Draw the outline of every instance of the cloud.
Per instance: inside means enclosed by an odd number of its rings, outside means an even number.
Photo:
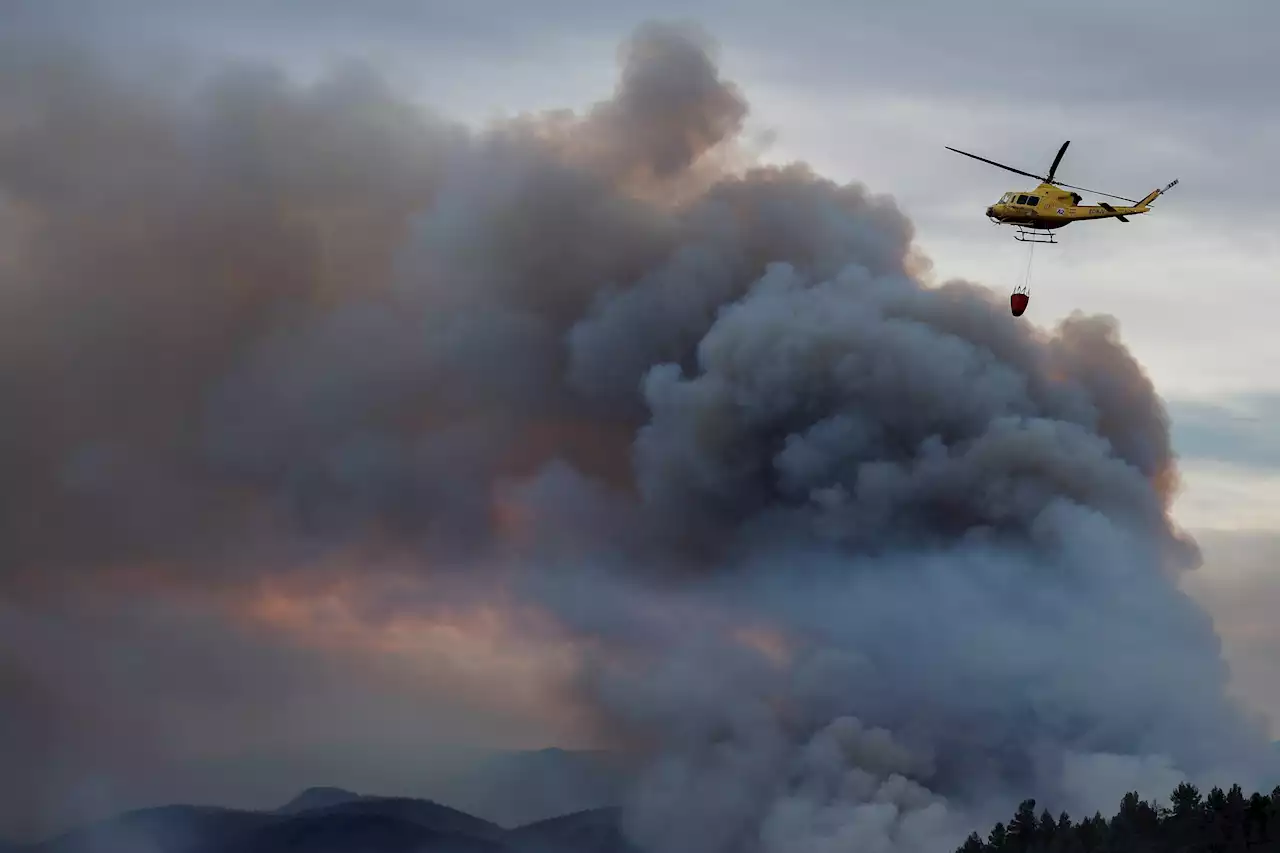
[[[1226,463],[1248,469],[1271,469],[1280,466],[1280,443],[1273,439],[1267,425],[1280,416],[1280,398],[1270,394],[1237,395],[1226,404],[1193,400],[1179,400],[1170,402],[1173,435],[1180,455],[1190,460],[1207,460]]]
[[[178,40],[220,51],[211,35],[236,34],[255,49],[300,53],[350,52],[352,44],[375,44],[387,55],[403,56],[428,44],[455,57],[481,52],[496,57],[537,49],[566,36],[585,42],[613,42],[616,33],[649,16],[680,16],[701,22],[741,49],[771,79],[797,87],[843,90],[856,79],[883,91],[949,93],[966,97],[985,91],[995,101],[1044,105],[1049,95],[1056,105],[1144,104],[1156,109],[1248,113],[1269,90],[1260,69],[1275,61],[1265,35],[1275,23],[1276,9],[1262,0],[1249,0],[1215,12],[1193,2],[1113,4],[1090,0],[1061,9],[1032,9],[1016,17],[980,7],[961,9],[940,0],[930,0],[906,8],[866,9],[826,0],[809,5],[802,16],[772,4],[700,0],[694,4],[654,0],[641,11],[571,0],[542,3],[537,10],[512,0],[492,0],[457,9],[393,0],[373,0],[354,13],[349,5],[333,2],[308,3],[308,27],[298,27],[294,10],[234,0],[212,7],[201,3],[136,0],[108,5],[92,0],[53,0],[6,12],[17,34],[68,32],[104,39],[142,32],[154,39]],[[1030,63],[1013,76],[995,59],[1015,55],[1020,46],[1042,34],[1051,27],[1059,44],[1043,63]],[[912,57],[891,76],[876,72],[905,55]],[[825,59],[840,54],[838,67]]]
[[[0,91],[0,188],[21,236],[0,285],[0,377],[14,416],[0,425],[6,617],[6,691],[22,698],[14,729],[35,762],[64,755],[37,784],[9,775],[3,787],[31,789],[18,814],[64,811],[78,779],[106,776],[127,790],[132,776],[193,754],[264,748],[237,720],[275,713],[272,742],[297,725],[321,741],[337,723],[309,708],[349,689],[362,701],[356,726],[415,741],[396,699],[459,692],[465,710],[517,702],[517,717],[631,749],[648,763],[627,801],[628,831],[654,850],[817,850],[852,842],[908,851],[946,845],[1028,794],[1070,809],[1092,801],[1091,778],[1223,780],[1256,772],[1262,733],[1227,694],[1227,673],[1210,620],[1176,585],[1198,551],[1167,519],[1177,475],[1163,405],[1109,318],[1075,315],[1048,334],[1009,320],[1001,299],[974,283],[921,284],[912,224],[891,198],[825,179],[806,166],[753,167],[739,135],[750,112],[740,90],[722,76],[706,34],[683,25],[649,24],[633,32],[613,96],[582,111],[527,115],[469,131],[411,106],[366,67],[349,67],[306,87],[265,66],[234,67],[192,91],[62,52],[15,55]],[[132,632],[156,624],[147,641],[179,631],[182,641],[134,668],[101,660],[148,646]],[[77,705],[121,726],[90,729],[67,751]],[[471,733],[454,706],[426,703],[440,724]],[[162,614],[176,600],[203,615],[181,630]],[[137,759],[112,748],[139,736]],[[403,688],[418,663],[425,684]]]

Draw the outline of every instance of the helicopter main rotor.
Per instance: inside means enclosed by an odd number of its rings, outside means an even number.
[[[944,146],[949,150],[1014,173],[1034,179],[1043,183],[1125,201],[1137,205],[1137,201],[1133,199],[1069,184],[1055,180],[1056,171],[1070,143],[1069,139],[1063,143],[1054,159],[1047,175],[1041,176],[1022,170],[967,152],[948,146]]]

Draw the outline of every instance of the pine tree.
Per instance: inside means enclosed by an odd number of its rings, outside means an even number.
[[[1034,849],[1048,853],[1057,853],[1061,845],[1057,837],[1057,823],[1047,808],[1042,811],[1036,831]]]
[[[1232,785],[1226,792],[1216,786],[1204,797],[1196,786],[1185,782],[1173,790],[1167,808],[1159,807],[1131,791],[1121,799],[1117,813],[1110,821],[1098,813],[1075,824],[1065,812],[1055,821],[1046,808],[1036,817],[1036,800],[1024,800],[1008,824],[997,823],[984,842],[977,832],[971,834],[957,853],[1280,853],[1280,785],[1267,794],[1257,792],[1247,797],[1240,785]]]
[[[1199,788],[1185,781],[1173,791],[1170,797],[1170,811],[1162,829],[1161,838],[1166,849],[1180,853],[1192,853],[1201,849],[1204,835],[1204,804]]]
[[[1250,798],[1247,809],[1245,833],[1246,845],[1251,848],[1258,848],[1273,845],[1272,834],[1275,826],[1273,816],[1273,805],[1271,800],[1260,793],[1254,793]],[[1280,848],[1280,843],[1274,845]],[[1275,840],[1280,842],[1280,837]]]
[[[988,837],[987,845],[990,850],[997,851],[1004,851],[1009,848],[1006,847],[1008,841],[1006,828],[1003,822],[997,822]]]
[[[1017,853],[1028,853],[1034,843],[1038,826],[1038,822],[1035,810],[1036,802],[1033,798],[1022,802],[1010,823],[1008,829],[1009,848]]]

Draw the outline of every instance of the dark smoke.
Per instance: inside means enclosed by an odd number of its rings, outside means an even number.
[[[652,851],[938,850],[1027,794],[1059,808],[1101,808],[1130,787],[1161,795],[1180,779],[1245,781],[1262,736],[1225,695],[1226,670],[1210,620],[1176,589],[1176,575],[1199,559],[1166,515],[1176,478],[1162,403],[1106,318],[1075,316],[1049,335],[1011,318],[989,291],[961,281],[928,288],[914,276],[913,227],[891,200],[822,179],[801,165],[733,171],[747,104],[719,72],[700,33],[649,24],[631,38],[616,95],[585,113],[529,116],[474,133],[420,112],[362,68],[348,68],[307,89],[261,68],[234,69],[193,93],[108,73],[88,58],[19,50],[0,59],[0,324],[0,473],[0,579],[6,640],[0,679],[19,763],[4,762],[3,791],[56,800],[76,771],[52,762],[86,719],[64,697],[109,710],[48,660],[75,654],[23,645],[22,609],[92,591],[143,565],[162,586],[222,591],[354,542],[408,551],[461,602],[515,594],[580,642],[584,666],[572,693],[610,737],[652,759],[627,805],[628,829]],[[435,598],[380,607],[447,605]]]

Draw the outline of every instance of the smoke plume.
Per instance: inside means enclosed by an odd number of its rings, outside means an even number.
[[[69,737],[98,738],[109,766],[114,732],[145,739],[146,726],[101,723],[128,700],[72,673],[78,650],[44,642],[54,612],[83,622],[79,643],[93,644],[90,613],[116,595],[236,596],[264,581],[326,585],[325,555],[358,553],[342,587],[371,625],[405,613],[501,612],[511,637],[573,649],[572,673],[551,687],[609,743],[640,756],[643,768],[625,806],[627,831],[646,849],[666,853],[817,853],[828,850],[939,851],[1028,795],[1058,810],[1104,808],[1129,789],[1162,796],[1179,780],[1244,781],[1259,769],[1261,732],[1226,696],[1227,673],[1210,620],[1175,585],[1199,554],[1167,517],[1176,477],[1163,405],[1108,318],[1075,315],[1049,334],[1011,318],[992,292],[962,280],[929,287],[918,279],[912,225],[890,198],[824,179],[804,166],[744,166],[745,97],[720,75],[709,40],[686,27],[647,24],[626,43],[615,95],[583,113],[548,113],[466,130],[409,104],[366,68],[349,67],[304,88],[268,68],[234,68],[192,91],[103,69],[91,55],[19,50],[0,57],[0,378],[6,413],[0,427],[1,696],[16,725],[0,788],[56,800],[76,776]]]

